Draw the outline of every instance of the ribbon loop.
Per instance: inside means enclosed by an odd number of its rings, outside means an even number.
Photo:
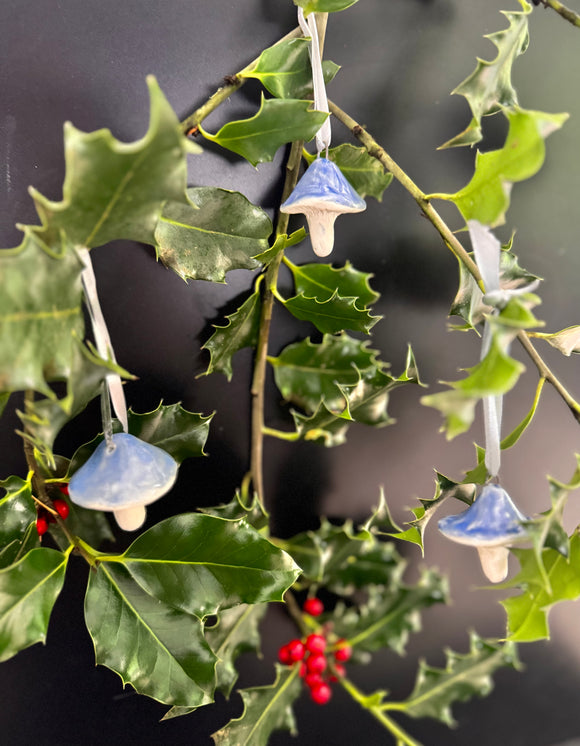
[[[329,109],[324,80],[320,47],[315,13],[310,13],[306,20],[302,7],[298,7],[298,21],[304,35],[310,38],[310,55],[314,93],[314,108],[318,111],[329,113]],[[316,135],[317,151],[319,155],[323,150],[328,151],[331,141],[331,130],[330,117],[328,116]]]

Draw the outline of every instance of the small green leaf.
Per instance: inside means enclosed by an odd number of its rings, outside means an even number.
[[[265,212],[248,201],[242,194],[214,187],[188,188],[189,205],[172,200],[166,203],[155,231],[155,239],[158,258],[185,280],[193,279],[224,282],[226,273],[235,269],[254,269],[260,266],[254,255],[264,252],[268,246],[267,240],[272,231],[272,224]]]
[[[235,495],[231,502],[209,507],[199,508],[199,511],[205,514],[232,521],[238,521],[244,519],[249,525],[258,530],[263,528],[268,525],[268,514],[264,509],[255,492],[251,498],[243,487],[241,490],[237,490]]]
[[[381,163],[375,158],[370,155],[364,147],[357,147],[350,144],[342,144],[328,151],[328,158],[337,165],[353,187],[361,197],[372,196],[381,203],[384,191],[388,188],[394,176],[385,170]],[[305,157],[309,164],[314,160],[316,156],[305,153]]]
[[[165,98],[154,77],[148,76],[147,81],[150,97],[150,124],[145,137],[130,144],[120,142],[114,138],[109,130],[103,129],[88,133],[81,132],[68,123],[65,127],[65,149],[66,175],[63,187],[63,200],[55,204],[34,190],[33,196],[43,227],[33,229],[46,244],[60,246],[60,235],[63,230],[75,246],[90,248],[121,238],[154,244],[153,233],[165,200],[185,201],[187,139],[181,134],[178,119]]]
[[[216,658],[203,636],[203,625],[200,620],[153,595],[135,581],[125,566],[119,563],[102,562],[90,575],[85,604],[85,621],[94,643],[97,663],[108,667],[120,675],[124,684],[129,683],[136,691],[166,704],[188,707],[199,706],[213,701]]]
[[[277,358],[268,358],[273,367],[276,383],[285,400],[291,402],[310,413],[315,412],[322,400],[330,410],[343,410],[346,404],[343,394],[338,384],[356,384],[361,376],[367,377],[384,366],[377,359],[378,352],[368,348],[368,343],[359,341],[343,333],[339,336],[325,335],[320,344],[314,344],[307,340],[287,346]]]
[[[552,333],[533,333],[533,336],[543,339],[560,351],[564,355],[569,356],[573,353],[580,354],[580,325],[574,325],[566,328],[558,332]]]
[[[308,297],[302,293],[282,301],[286,309],[299,320],[308,321],[323,333],[334,334],[348,329],[368,334],[370,330],[382,317],[373,315],[367,310],[359,308],[356,303],[357,298],[349,297],[342,297],[336,292],[327,300],[321,301],[316,297]]]
[[[305,38],[284,40],[263,51],[256,63],[251,69],[242,71],[239,76],[243,78],[256,78],[275,97],[287,99],[306,99],[313,93],[312,76],[312,70],[309,54],[309,41]],[[325,83],[329,83],[333,79],[340,68],[335,64],[329,61],[323,61],[323,71]]]
[[[38,535],[34,528],[36,517],[36,507],[32,497],[30,482],[24,480],[17,476],[12,476],[0,482],[0,487],[5,491],[5,495],[0,499],[0,568],[4,568],[17,561],[38,544]]]
[[[265,99],[263,96],[259,111],[251,118],[227,123],[215,134],[211,134],[200,127],[202,134],[211,141],[242,156],[255,166],[259,163],[271,161],[280,146],[298,140],[310,141],[327,118],[328,114],[311,109],[312,102],[294,99]]]
[[[0,393],[0,417],[1,417],[10,397],[10,392],[6,392],[8,393]]]
[[[450,727],[456,725],[450,708],[454,703],[467,701],[475,696],[482,697],[487,696],[493,688],[492,674],[500,667],[511,666],[518,669],[519,665],[516,646],[512,643],[499,644],[490,642],[479,637],[475,632],[470,632],[470,651],[466,654],[459,654],[451,650],[446,650],[447,664],[445,669],[431,667],[425,661],[421,661],[414,689],[408,699],[402,702],[386,702],[382,709],[402,711],[405,715],[415,718],[429,717],[441,721]]]
[[[228,324],[224,326],[214,326],[215,331],[201,348],[209,350],[211,356],[209,365],[203,375],[208,375],[216,371],[222,372],[229,381],[233,376],[232,359],[235,353],[241,349],[255,346],[258,340],[261,312],[261,297],[258,287],[233,314],[227,315]]]
[[[380,295],[372,290],[368,281],[372,278],[371,274],[358,271],[348,261],[343,267],[335,268],[328,264],[313,263],[297,266],[285,258],[286,264],[292,273],[297,294],[302,294],[310,298],[315,298],[321,302],[329,301],[335,293],[344,298],[354,298],[358,308],[365,309],[379,299]]]
[[[484,36],[494,44],[497,49],[497,54],[494,60],[488,61],[478,58],[476,69],[451,93],[465,96],[474,116],[467,129],[444,144],[441,148],[465,145],[472,145],[482,140],[481,117],[500,111],[502,107],[516,106],[518,102],[516,93],[511,80],[512,67],[517,57],[526,51],[529,40],[527,16],[532,12],[532,6],[524,0],[519,1],[524,11],[500,11],[509,21],[509,28]]]
[[[303,8],[306,16],[312,12],[335,12],[343,10],[350,7],[355,4],[359,0],[293,0],[295,5]]]
[[[276,665],[277,677],[273,685],[240,690],[244,705],[243,714],[239,718],[232,720],[224,727],[212,735],[215,746],[267,746],[271,734],[277,730],[289,730],[292,734],[296,734],[296,723],[292,708],[294,701],[299,697],[302,686],[297,667],[290,668]]]
[[[501,441],[501,449],[506,450],[516,444],[519,439],[524,433],[534,417],[538,405],[546,378],[540,378],[537,387],[532,405],[530,409],[522,421],[518,424],[514,430]]]
[[[240,603],[259,603],[269,601],[281,601],[284,593],[295,581],[300,571],[289,555],[274,546],[244,521],[231,521],[208,515],[190,513],[171,517],[157,524],[139,536],[122,556],[105,558],[116,564],[122,563],[130,577],[145,591],[164,603],[201,618]]]
[[[268,264],[280,253],[286,249],[303,241],[307,235],[305,228],[303,226],[289,235],[285,234],[278,234],[272,246],[260,254],[255,255],[254,259],[264,264]]]
[[[33,549],[16,563],[0,570],[0,662],[9,659],[21,650],[39,642],[44,643],[51,612],[63,585],[68,555],[48,548],[41,547]]]

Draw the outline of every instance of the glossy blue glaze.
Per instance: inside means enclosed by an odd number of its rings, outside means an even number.
[[[314,209],[329,209],[337,213],[346,212],[358,212],[366,209],[366,203],[352,187],[335,163],[323,157],[318,157],[308,168],[289,197],[281,206],[282,212],[306,212],[303,207]]]
[[[166,493],[173,485],[177,476],[178,464],[170,455],[161,449],[126,433],[117,433],[112,436],[114,449],[108,450],[105,440],[100,444],[87,461],[72,477],[69,484],[69,494],[72,502],[82,507],[99,510],[115,511],[140,505],[148,505]]]
[[[506,491],[498,485],[494,484],[485,485],[480,494],[468,509],[459,514],[445,517],[438,522],[439,530],[448,538],[457,542],[477,547],[496,546],[509,543],[515,540],[525,538],[527,530],[519,523],[528,519],[516,507]]]

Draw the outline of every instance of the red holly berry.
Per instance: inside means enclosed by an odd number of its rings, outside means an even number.
[[[306,685],[311,689],[317,686],[322,683],[324,683],[321,674],[313,672],[311,673],[307,673],[304,679]]]
[[[69,496],[69,490],[68,483],[62,483],[58,485],[58,487],[61,493],[67,497]]]
[[[324,609],[324,605],[320,599],[314,597],[306,600],[303,605],[303,611],[308,614],[315,617],[323,613]]]
[[[338,646],[334,653],[334,657],[336,661],[343,662],[347,661],[351,658],[352,654],[352,647],[347,644],[345,640],[339,640],[337,644]]]
[[[334,668],[336,674],[332,674],[329,678],[329,681],[334,682],[338,681],[338,680],[346,675],[346,668],[339,663],[335,663]]]
[[[287,643],[287,645],[291,661],[294,662],[300,661],[304,658],[305,652],[305,647],[302,641],[298,639],[293,639]]]
[[[306,649],[311,653],[321,653],[325,651],[327,643],[326,639],[324,636],[317,634],[311,634],[307,637],[306,644]]]
[[[278,654],[278,658],[281,663],[285,665],[289,665],[293,662],[290,656],[290,651],[289,653],[288,645],[284,645],[279,648]]]
[[[36,527],[38,535],[41,537],[47,532],[48,528],[48,522],[47,518],[43,515],[39,514],[36,520]]]
[[[62,519],[64,520],[68,517],[70,510],[68,503],[64,500],[58,498],[53,500],[53,504],[54,508]]]
[[[300,677],[303,678],[307,675],[307,668],[306,664],[303,660],[300,665],[299,672]]]
[[[306,663],[307,668],[309,673],[322,673],[327,667],[327,663],[326,658],[323,653],[313,653],[307,658]]]
[[[331,688],[325,683],[323,682],[311,688],[310,692],[312,700],[317,704],[322,705],[327,703],[331,699],[332,693]]]

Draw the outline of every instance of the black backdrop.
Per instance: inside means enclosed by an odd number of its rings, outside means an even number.
[[[63,175],[62,124],[67,119],[86,131],[108,126],[119,139],[130,141],[144,134],[149,116],[145,76],[153,72],[179,116],[184,116],[215,90],[224,75],[237,71],[296,24],[291,0],[167,0],[163,3],[140,0],[2,0],[0,7],[0,245],[11,247],[20,241],[14,222],[36,222],[26,188],[30,183],[50,198],[59,199]],[[195,380],[206,364],[199,345],[250,284],[245,272],[231,272],[226,286],[185,282],[156,264],[151,248],[122,241],[93,251],[101,298],[120,363],[140,378],[126,387],[129,401],[136,411],[149,411],[160,401],[181,401],[191,411],[217,411],[204,462],[186,462],[174,493],[150,509],[151,523],[171,513],[228,500],[246,470],[250,357],[243,351],[236,356],[234,382],[216,376]],[[465,150],[442,155],[434,149],[468,122],[465,101],[446,95],[474,66],[474,54],[493,55],[481,36],[505,25],[497,11],[509,3],[442,0],[362,0],[353,10],[330,18],[327,55],[344,67],[329,94],[368,126],[425,190],[454,191],[467,179],[473,155]],[[81,602],[87,570],[80,561],[72,563],[65,589],[54,610],[46,647],[34,646],[0,667],[0,742],[9,746],[59,746],[115,744],[210,744],[209,734],[242,709],[237,698],[160,725],[165,707],[123,689],[116,674],[95,666],[91,641],[84,627]],[[319,511],[339,517],[363,517],[376,499],[381,482],[399,511],[416,495],[431,495],[433,466],[451,474],[471,464],[471,442],[448,445],[438,433],[438,415],[415,408],[417,394],[404,392],[392,405],[400,424],[375,434],[354,427],[349,444],[331,452],[315,447],[268,445],[267,495],[277,529],[282,536],[314,526]],[[359,269],[375,273],[375,287],[384,294],[378,309],[386,318],[376,329],[377,343],[396,371],[402,366],[408,339],[415,343],[423,378],[432,385],[476,360],[477,341],[446,335],[444,318],[456,284],[455,264],[403,191],[392,186],[382,206],[372,203],[366,215],[343,219],[338,225],[334,262],[350,259]],[[409,723],[410,730],[425,744],[497,744],[551,746],[580,733],[576,706],[579,678],[573,647],[576,609],[557,616],[558,642],[524,650],[527,674],[500,671],[492,697],[456,708],[461,728],[455,732],[430,722]],[[412,686],[418,655],[441,666],[441,647],[467,648],[466,628],[475,626],[482,634],[501,635],[502,610],[489,610],[485,594],[470,591],[481,580],[475,558],[433,536],[427,558],[458,574],[452,586],[456,606],[425,614],[426,633],[403,660],[386,653],[353,675],[364,688],[386,687],[403,698]],[[525,186],[513,211],[527,248],[526,267],[563,283],[577,304],[576,284],[568,279],[579,266],[573,236],[561,228],[556,240],[569,271],[555,270],[544,254],[547,231],[557,230],[559,210]],[[305,695],[296,706],[301,744],[388,744],[386,733],[338,691],[328,707],[316,708]],[[271,211],[280,191],[281,157],[256,169],[207,145],[203,158],[192,158],[190,183],[238,189]],[[564,50],[549,59],[562,85],[544,87],[539,100],[531,97],[555,32],[568,49],[579,41],[554,18],[533,16],[538,52],[529,52],[529,72],[520,80],[530,106],[556,111],[570,105],[565,94],[575,80]],[[507,486],[529,496],[528,512],[545,507],[546,492],[535,494],[546,470],[564,479],[571,473],[570,448],[563,455],[539,433],[506,468]],[[262,662],[241,658],[241,686],[271,682],[276,648],[293,633],[281,610],[269,615]],[[1,474],[24,473],[14,414],[9,410],[0,424]],[[93,436],[99,422],[95,405],[60,437],[59,448],[65,455]],[[259,90],[250,83],[207,122],[208,129],[217,128],[224,117],[252,114]],[[546,411],[545,429],[578,444],[578,435],[554,399],[556,424]],[[272,352],[309,331],[277,316]],[[555,329],[571,323],[561,303],[551,308]],[[285,416],[272,391],[270,421],[280,425]],[[578,179],[571,164],[565,193],[573,195]],[[554,301],[562,287],[554,282],[543,298]],[[273,746],[292,742],[288,733],[274,735]],[[296,262],[311,258],[308,246],[296,250]],[[535,208],[543,223],[525,228]],[[490,146],[504,134],[489,127]],[[335,141],[346,136],[336,124]],[[565,146],[574,148],[573,129]],[[522,413],[514,406],[514,423]]]

